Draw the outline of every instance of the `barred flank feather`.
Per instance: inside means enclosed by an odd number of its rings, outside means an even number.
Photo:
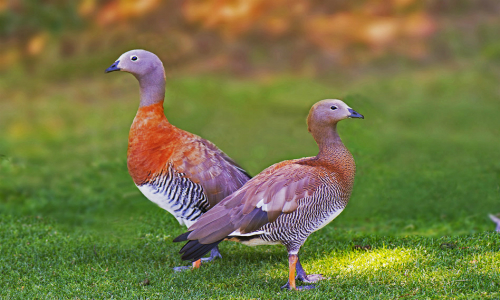
[[[185,224],[189,226],[195,222],[199,217],[209,209],[209,203],[201,185],[193,183],[189,178],[185,177],[183,173],[178,173],[170,165],[166,172],[162,172],[150,181],[138,187],[149,199],[164,209],[170,212],[178,221],[181,225]]]

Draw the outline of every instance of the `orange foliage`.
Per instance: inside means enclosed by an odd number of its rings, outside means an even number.
[[[417,58],[426,56],[427,38],[437,30],[433,17],[426,12],[425,2],[416,0],[370,0],[348,1],[290,0],[182,0],[177,2],[156,0],[78,0],[76,11],[72,11],[76,18],[80,17],[89,24],[98,24],[99,39],[103,35],[117,33],[121,30],[136,30],[135,25],[142,24],[142,42],[157,43],[153,46],[168,45],[168,57],[177,63],[184,58],[193,61],[200,58],[204,61],[196,61],[197,66],[221,66],[225,68],[231,64],[244,71],[250,69],[252,50],[263,54],[261,59],[278,60],[281,65],[291,65],[295,69],[300,68],[300,64],[307,61],[321,68],[326,64],[362,61],[390,52]],[[43,52],[51,33],[48,26],[44,28],[33,26],[27,28],[20,27],[21,34],[14,33],[9,37],[0,37],[0,42],[8,41],[8,45],[0,49],[0,64],[12,65],[28,56],[34,57]],[[24,2],[0,0],[0,12],[11,9],[22,13]],[[54,4],[53,9],[64,16],[66,11]],[[196,34],[199,30],[217,33],[210,35]],[[75,40],[68,39],[65,43],[79,43]],[[141,22],[139,17],[152,17]],[[227,47],[230,43],[238,47]],[[119,23],[126,26],[112,26]],[[103,33],[102,28],[110,29]],[[57,42],[56,38],[49,41]]]
[[[189,0],[184,2],[183,11],[185,17],[188,22],[201,24],[204,29],[214,29],[220,31],[227,37],[234,37],[245,33],[251,30],[261,29],[272,35],[277,35],[285,33],[290,27],[291,17],[303,14],[308,6],[308,1],[302,0],[289,1],[287,0],[274,0],[272,1],[264,0]]]
[[[362,45],[369,48],[375,54],[380,53],[392,47],[395,42],[408,41],[412,43],[417,40],[421,41],[435,31],[436,27],[431,17],[424,12],[416,0],[393,0],[389,1],[373,0],[366,0],[343,9],[332,13],[322,13],[311,1],[303,0],[276,0],[272,1],[262,0],[189,0],[184,3],[183,11],[187,21],[198,24],[206,30],[215,30],[221,32],[224,37],[235,38],[251,32],[263,36],[272,36],[289,34],[304,39],[312,45],[326,51],[332,51],[339,53],[348,51],[349,47]],[[397,51],[407,51],[400,47]],[[423,55],[421,50],[418,55]]]
[[[311,42],[320,47],[328,50],[339,51],[346,50],[347,47],[354,44],[364,45],[376,52],[387,49],[395,43],[413,39],[420,40],[428,36],[435,31],[435,27],[434,22],[427,16],[418,12],[407,16],[381,16],[375,17],[361,13],[340,13],[329,16],[313,19],[306,23],[306,36]]]
[[[196,0],[184,2],[183,12],[188,22],[199,23],[206,29],[217,29],[227,36],[234,36],[242,33],[251,28],[254,21],[254,16],[260,14],[262,10],[264,2],[263,0],[219,0],[213,1]]]
[[[133,0],[116,0],[109,2],[98,10],[95,20],[99,25],[103,26],[137,17],[143,16],[155,9],[161,2],[160,0],[143,0],[139,1]],[[93,5],[94,1],[90,0],[83,0],[80,7],[80,12],[82,15],[89,14],[93,9]]]
[[[41,33],[36,35],[30,39],[27,45],[27,54],[31,56],[35,56],[42,52],[45,46],[47,38],[47,34]]]
[[[0,12],[1,12],[5,11],[8,7],[8,1],[6,0],[0,0]]]
[[[93,13],[96,9],[96,1],[94,0],[82,0],[79,5],[78,8],[78,14],[83,17],[86,17]]]

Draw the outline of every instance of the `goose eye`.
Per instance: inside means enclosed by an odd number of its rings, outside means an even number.
[[[137,61],[138,59],[138,57],[136,56],[132,56],[131,59],[133,61]]]
[[[331,106],[331,110],[336,110],[338,108],[335,106]]]

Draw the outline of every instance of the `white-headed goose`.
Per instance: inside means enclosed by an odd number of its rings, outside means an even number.
[[[127,160],[128,170],[134,182],[141,192],[151,201],[172,214],[178,221],[182,225],[190,226],[198,220],[201,215],[240,187],[251,177],[223,152],[212,143],[196,135],[180,129],[169,123],[165,116],[163,106],[165,91],[165,72],[161,60],[153,53],[141,49],[129,51],[121,55],[115,63],[104,72],[123,71],[133,74],[139,82],[140,90],[140,101],[139,108],[131,127],[129,135]],[[210,259],[221,257],[218,248],[213,248]],[[201,262],[198,260],[192,263],[194,268],[200,267]],[[184,268],[179,266],[176,270]]]

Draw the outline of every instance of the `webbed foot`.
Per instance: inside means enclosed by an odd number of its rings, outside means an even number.
[[[281,287],[281,289],[296,290],[308,290],[313,289],[317,286],[314,285],[298,286],[297,286],[294,288],[291,287],[289,282],[286,282],[288,283]]]
[[[180,267],[175,267],[172,269],[176,272],[179,272],[189,270],[193,267],[187,266],[178,266]]]
[[[174,267],[173,270],[177,272],[180,271],[190,270],[194,270],[200,268],[201,266],[201,259],[197,260],[192,262],[192,266],[184,266]]]
[[[317,282],[321,280],[328,279],[321,274],[314,274],[304,275],[300,274],[295,278],[298,280],[307,283],[313,283]]]
[[[209,258],[201,258],[202,262],[208,262],[218,258],[221,258],[222,260],[222,255],[220,253],[218,249],[218,247],[214,247],[216,248],[212,248]]]

